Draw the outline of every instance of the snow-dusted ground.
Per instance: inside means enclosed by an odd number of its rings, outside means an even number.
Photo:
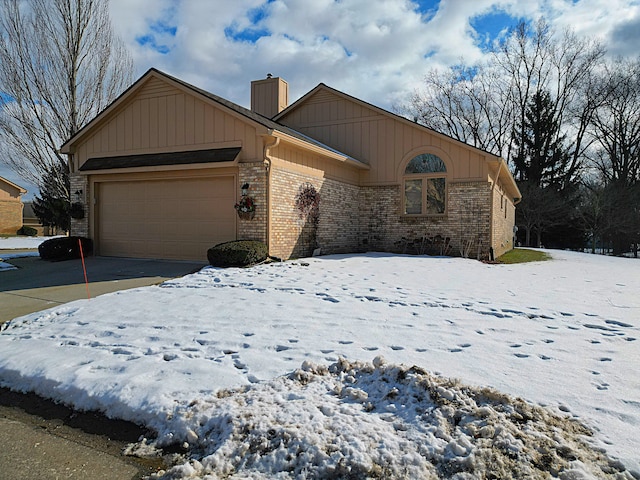
[[[0,250],[13,250],[36,249],[44,241],[55,237],[33,237],[20,236],[16,237],[0,237]],[[38,256],[38,252],[23,252],[17,253],[12,252],[10,253],[0,253],[0,273],[4,270],[11,270],[17,268],[7,261],[14,258],[29,256]]]
[[[377,477],[453,476],[457,471],[480,475],[484,468],[504,468],[504,476],[537,476],[539,469],[569,478],[604,478],[622,467],[585,449],[582,427],[566,419],[572,416],[594,431],[587,443],[618,459],[640,477],[640,372],[640,278],[638,261],[552,250],[553,261],[514,265],[487,265],[472,260],[380,254],[328,256],[243,269],[206,269],[159,286],[124,291],[76,302],[14,320],[0,333],[0,384],[146,425],[159,434],[155,446],[187,442],[190,462],[167,472],[166,478],[214,478],[236,472],[243,475],[329,477],[350,474]],[[521,397],[546,409],[534,408],[505,395]]]

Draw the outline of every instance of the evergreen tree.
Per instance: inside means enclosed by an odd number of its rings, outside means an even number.
[[[566,135],[562,135],[560,122],[556,118],[555,107],[548,92],[536,92],[529,103],[524,118],[524,124],[516,126],[514,130],[514,143],[517,152],[513,159],[516,179],[520,181],[527,181],[538,187],[546,187],[552,185],[558,188],[562,189],[571,183],[572,172],[569,168],[569,154],[565,144]]]
[[[52,167],[45,175],[39,189],[40,191],[40,197],[36,196],[33,202],[33,209],[35,214],[39,219],[43,226],[52,227],[57,231],[69,231],[70,227],[70,202],[68,197],[61,192],[58,183],[58,179],[63,178],[65,183],[66,191],[69,191],[70,186],[68,165],[62,163],[58,163]]]
[[[556,116],[555,105],[548,92],[538,91],[532,97],[528,105],[522,122],[514,127],[513,140],[517,152],[513,159],[516,179],[524,198],[516,210],[516,224],[524,230],[524,241],[527,246],[532,246],[532,233],[536,233],[534,246],[542,246],[542,234],[553,229],[556,235],[560,236],[564,234],[559,225],[568,225],[575,216],[575,197],[574,172],[572,168],[568,149],[565,144],[565,136],[561,132],[561,125]],[[564,239],[548,236],[549,244],[559,245],[564,243]],[[579,231],[572,234],[580,236]]]

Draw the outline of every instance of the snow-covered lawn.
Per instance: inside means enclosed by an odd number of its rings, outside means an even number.
[[[186,442],[188,462],[167,472],[166,478],[217,478],[233,473],[263,477],[316,476],[451,477],[458,471],[478,476],[487,468],[504,468],[504,475],[529,476],[564,470],[565,478],[604,478],[622,465],[602,459],[581,444],[585,430],[567,418],[575,418],[595,432],[587,443],[618,459],[631,471],[640,472],[640,278],[639,261],[551,250],[553,261],[512,265],[487,265],[472,260],[375,254],[330,256],[238,269],[208,269],[164,284],[100,296],[22,317],[7,324],[0,335],[0,384],[146,425],[158,434],[156,444],[131,448],[139,452],[155,446]],[[544,408],[534,407],[504,395],[517,396]]]
[[[14,250],[37,249],[40,244],[49,239],[55,237],[29,237],[25,236],[9,237],[0,237],[0,250]],[[38,252],[25,252],[15,253],[0,253],[0,273],[4,270],[11,270],[17,268],[6,261],[14,258],[18,258],[28,256],[38,256]]]

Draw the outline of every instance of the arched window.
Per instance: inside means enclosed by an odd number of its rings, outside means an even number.
[[[426,153],[418,155],[409,161],[405,170],[403,180],[404,195],[403,208],[403,213],[409,215],[436,215],[445,213],[446,203],[446,166],[441,158],[433,154]]]

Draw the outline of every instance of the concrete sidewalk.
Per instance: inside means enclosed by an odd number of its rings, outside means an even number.
[[[123,431],[123,426],[93,414],[79,414],[59,409],[56,405],[31,395],[22,395],[0,388],[0,476],[3,480],[50,479],[138,479],[153,472],[159,466],[123,457],[120,452],[126,443],[137,440],[136,436],[114,440],[114,436]],[[18,269],[0,271],[0,324],[14,318],[75,300],[88,298],[81,260],[54,262],[43,261],[38,257],[24,257],[7,260]],[[106,293],[155,284],[199,270],[205,264],[189,262],[90,257],[86,261],[89,295],[93,297]],[[81,415],[94,415],[94,419],[78,426],[72,422]],[[5,255],[14,255],[17,251],[0,251],[0,259]],[[101,424],[102,432],[96,434],[96,424]],[[134,432],[136,426],[130,425]]]

